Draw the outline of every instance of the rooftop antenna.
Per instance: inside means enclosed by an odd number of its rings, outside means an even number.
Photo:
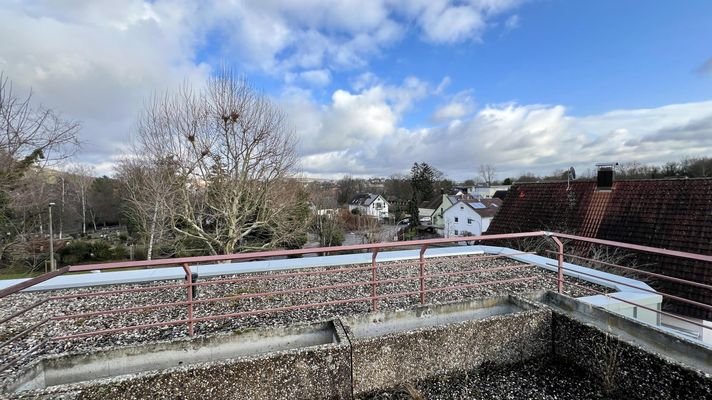
[[[574,167],[573,166],[569,168],[567,175],[567,191],[570,190],[570,181],[576,179],[576,175]]]

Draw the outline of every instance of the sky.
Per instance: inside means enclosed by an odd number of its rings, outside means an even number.
[[[225,64],[241,74],[285,111],[298,140],[299,172],[308,177],[338,178],[347,175],[368,177],[407,173],[413,162],[428,162],[456,181],[477,177],[480,164],[494,165],[499,179],[528,172],[544,174],[574,166],[580,174],[600,162],[636,162],[658,164],[687,157],[712,156],[712,0],[691,0],[680,2],[637,0],[568,1],[564,0],[297,0],[221,1],[141,0],[0,0],[0,69],[20,92],[31,90],[36,101],[82,123],[82,147],[74,161],[94,165],[98,174],[112,175],[114,162],[127,151],[139,112],[152,94],[174,90],[185,81],[199,84]]]

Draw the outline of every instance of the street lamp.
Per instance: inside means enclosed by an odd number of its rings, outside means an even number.
[[[50,244],[49,242],[50,248],[50,270],[54,272],[56,268],[54,260],[54,256],[53,233],[52,212],[52,208],[55,204],[54,202],[50,202],[49,205],[49,226]]]

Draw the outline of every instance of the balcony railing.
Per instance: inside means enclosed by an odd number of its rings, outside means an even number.
[[[21,291],[64,274],[180,266],[186,275],[184,281],[156,282],[145,285],[121,285],[106,290],[98,289],[43,295],[0,320],[0,363],[0,373],[44,353],[58,343],[115,335],[127,332],[172,328],[168,334],[191,336],[211,330],[207,328],[195,330],[204,324],[254,319],[276,314],[324,309],[332,310],[351,305],[365,312],[378,310],[382,304],[396,304],[401,307],[447,300],[446,295],[468,296],[481,288],[508,285],[525,291],[529,284],[546,280],[560,293],[576,288],[579,293],[597,294],[704,329],[712,328],[698,321],[629,300],[600,286],[586,284],[580,280],[566,277],[570,271],[585,279],[587,274],[599,282],[605,281],[711,311],[712,305],[680,296],[630,284],[630,280],[594,273],[597,267],[688,285],[700,290],[712,291],[712,285],[679,278],[566,252],[564,243],[583,243],[700,262],[712,268],[712,257],[708,256],[564,234],[539,231],[534,232],[368,244],[337,247],[271,251],[225,255],[67,266],[0,291],[0,299],[21,295]],[[239,274],[195,281],[194,267],[198,265],[261,260],[309,255],[360,253],[370,253],[370,263]],[[555,272],[542,274],[516,273],[520,271],[543,270],[531,263],[514,261],[512,257],[532,255],[532,251],[518,251],[505,254],[471,254],[464,265],[450,266],[446,258],[429,254],[428,250],[436,247],[464,243],[481,244],[535,240],[550,246],[542,251],[555,257]],[[408,249],[417,251],[417,259],[379,261],[379,255],[393,249]],[[104,307],[115,295],[130,299],[128,305]],[[572,271],[565,261],[586,263],[594,269]],[[204,296],[204,288],[223,287],[216,297]],[[102,299],[97,307],[79,307],[88,299]],[[86,321],[101,321],[102,329]],[[335,294],[327,298],[318,296],[327,292]],[[145,294],[156,294],[146,303]],[[90,328],[83,331],[76,329],[86,324]],[[36,319],[28,318],[30,314],[40,314]],[[300,285],[285,285],[286,281]],[[448,268],[435,268],[447,264]]]

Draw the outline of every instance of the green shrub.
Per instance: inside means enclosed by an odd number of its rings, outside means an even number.
[[[112,261],[121,261],[128,259],[128,250],[123,246],[117,246],[113,247],[107,243],[102,241],[73,240],[57,252],[59,263],[66,265]]]

